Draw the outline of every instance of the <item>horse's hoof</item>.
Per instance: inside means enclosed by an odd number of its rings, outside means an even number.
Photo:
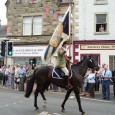
[[[85,111],[84,113],[83,111],[81,115],[85,115]]]
[[[39,110],[39,107],[36,107],[35,110]]]
[[[60,110],[63,112],[65,112],[65,109]]]
[[[65,110],[64,106],[61,105],[62,109],[61,111],[64,112]]]
[[[63,109],[60,111],[65,112],[65,108],[61,108]]]
[[[43,108],[46,108],[46,104],[43,104]]]

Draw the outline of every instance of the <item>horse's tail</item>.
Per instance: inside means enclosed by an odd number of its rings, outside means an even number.
[[[36,69],[32,75],[30,75],[30,79],[27,83],[26,91],[25,96],[27,98],[31,95],[33,88],[35,80],[35,75]]]

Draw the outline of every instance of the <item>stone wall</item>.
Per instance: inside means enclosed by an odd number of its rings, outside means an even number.
[[[52,13],[52,9],[54,9],[60,13],[64,13],[67,9],[67,7],[64,7],[62,8],[57,5],[55,0],[42,0],[42,5],[44,6],[41,6],[41,2],[36,3],[32,4],[33,3],[28,3],[28,0],[24,0],[26,1],[21,4],[17,3],[16,4],[16,0],[9,0],[10,2],[10,3],[7,8],[7,10],[8,28],[7,33],[8,31],[8,35],[9,39],[11,37],[12,39],[14,35],[14,38],[20,38],[22,39],[23,35],[23,16],[31,16],[42,15],[43,21],[43,30],[42,28],[43,32],[42,31],[43,35],[48,35],[48,39],[50,39],[49,35],[51,36],[58,23],[58,19],[57,15]],[[46,16],[46,12],[45,5],[48,5],[50,9],[50,11],[48,15],[49,16]],[[28,38],[40,39],[39,38],[39,36],[28,36]],[[26,37],[23,38],[24,40]],[[19,36],[21,37],[16,37]],[[47,39],[46,41],[48,41]]]

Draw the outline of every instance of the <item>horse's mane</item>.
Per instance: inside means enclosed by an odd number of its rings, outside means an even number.
[[[78,66],[82,64],[81,63],[85,60],[81,60],[81,61],[75,64],[76,65]]]
[[[84,59],[79,62],[72,65],[73,66],[80,66],[81,64],[85,59]]]

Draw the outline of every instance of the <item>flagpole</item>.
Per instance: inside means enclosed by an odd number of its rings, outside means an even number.
[[[70,9],[69,12],[69,23],[70,21],[69,26],[69,47],[71,43],[71,38],[70,40],[71,36],[71,5],[69,4]],[[68,69],[69,73],[68,74],[68,86],[70,83],[70,60],[71,50],[70,52],[71,48],[70,46],[69,48],[69,56]]]

